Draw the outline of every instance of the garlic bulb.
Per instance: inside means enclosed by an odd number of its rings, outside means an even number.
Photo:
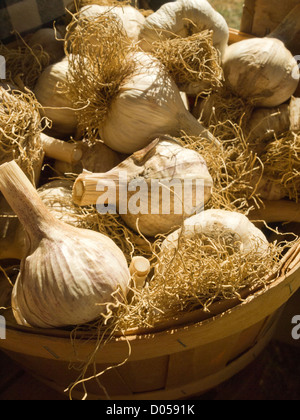
[[[210,198],[213,182],[206,165],[205,161],[199,153],[183,147],[170,137],[162,136],[143,149],[135,153],[110,171],[103,174],[83,173],[75,181],[73,192],[73,201],[80,206],[97,204],[98,212],[117,211],[128,226],[134,230],[150,237],[168,232],[181,224],[185,218],[199,211]],[[107,194],[102,193],[108,188]]]
[[[141,28],[139,36],[141,48],[145,51],[151,51],[151,44],[160,39],[164,39],[178,36],[182,37],[186,37],[195,33],[200,32],[206,29],[213,31],[213,43],[216,49],[223,55],[227,46],[229,35],[229,28],[223,16],[216,11],[207,0],[176,0],[176,1],[165,3],[154,13],[148,16]]]
[[[237,212],[218,209],[204,211],[185,220],[183,227],[170,234],[160,245],[160,251],[154,269],[154,274],[147,288],[149,300],[156,312],[149,310],[146,317],[150,319],[154,317],[159,320],[178,319],[180,314],[184,317],[189,312],[199,309],[209,312],[212,304],[229,299],[246,298],[250,291],[265,286],[266,275],[277,270],[278,252],[274,248],[273,244],[269,244],[264,234],[244,215]],[[214,311],[212,307],[211,316]]]
[[[82,224],[80,222],[80,211],[76,211],[76,207],[72,205],[72,195],[73,181],[66,179],[58,179],[47,183],[40,187],[37,191],[41,199],[48,209],[58,220],[76,227],[82,227]]]
[[[32,35],[31,35],[28,41],[28,45],[32,47],[37,46],[35,45],[40,45],[43,49],[49,56],[50,60],[49,64],[55,63],[63,59],[64,55],[64,43],[58,40],[62,38],[62,36],[59,31],[52,28],[42,28],[38,30]]]
[[[244,215],[240,213],[219,209],[210,209],[204,211],[185,220],[183,228],[178,229],[169,235],[164,241],[162,245],[162,253],[164,249],[177,248],[179,239],[182,235],[186,238],[192,238],[198,235],[203,235],[210,238],[218,240],[223,240],[225,244],[244,254],[249,254],[253,253],[255,259],[255,253],[263,254],[267,252],[269,248],[269,243],[263,232],[259,229]]]
[[[232,89],[235,94],[253,102],[254,106],[267,107],[274,107],[284,103],[293,95],[298,85],[299,79],[299,71],[297,62],[291,53],[279,39],[271,38],[255,38],[241,41],[233,44],[228,47],[223,58],[223,67],[225,80],[225,84]]]
[[[105,13],[111,14],[118,19],[122,23],[123,27],[129,38],[133,41],[137,41],[140,29],[145,20],[144,15],[137,9],[129,5],[117,5],[111,6],[105,5],[91,4],[83,7],[79,10],[79,18],[96,18],[100,16]]]
[[[129,155],[146,146],[159,135],[166,135],[179,136],[184,132],[189,135],[200,135],[217,145],[219,144],[215,137],[198,122],[186,108],[177,85],[161,62],[150,54],[141,51],[136,44],[130,42],[116,19],[104,14],[89,25],[79,19],[69,25],[69,70],[68,93],[73,102],[74,106],[80,109],[79,128],[84,136],[91,142],[101,138],[106,145],[115,151]],[[84,41],[91,36],[97,37],[97,44],[92,45]]]
[[[106,311],[106,304],[112,300],[112,294],[120,287],[120,293],[126,293],[130,280],[130,274],[126,259],[121,251],[110,238],[96,232],[73,227],[57,220],[48,210],[36,191],[16,163],[12,161],[0,166],[0,189],[23,225],[28,237],[26,255],[21,262],[20,272],[13,289],[12,298],[12,305],[14,316],[20,325],[44,328],[61,327],[85,323],[98,318]]]
[[[125,80],[118,94],[112,102],[106,119],[99,129],[101,137],[108,147],[121,153],[130,154],[146,146],[159,135],[179,136],[183,131],[188,135],[200,135],[217,145],[218,143],[214,136],[199,123],[186,108],[182,100],[181,94],[175,83],[162,66],[159,61],[150,55],[142,52],[137,52],[132,56],[135,61],[135,71],[133,75]]]
[[[289,130],[290,126],[289,111],[289,107],[287,104],[283,104],[278,107],[270,108],[256,108],[252,113],[251,118],[247,127],[247,132],[246,134],[248,142],[253,143],[259,145],[273,138],[277,135]]]
[[[287,192],[282,183],[266,178],[268,177],[263,177],[257,186],[257,194],[259,194],[262,199],[273,201],[281,200],[287,196]]]
[[[69,100],[65,92],[64,86],[67,81],[68,70],[69,68],[68,63],[68,59],[64,57],[64,59],[47,67],[43,72],[39,78],[34,89],[34,92],[38,101],[43,107],[46,117],[50,119],[53,123],[52,127],[54,135],[61,136],[70,136],[75,134],[77,126],[77,116],[71,100]]]
[[[289,103],[283,104],[276,108],[257,108],[252,112],[250,121],[247,127],[247,132],[246,134],[248,142],[252,142],[256,144],[267,141],[273,138],[290,130],[293,131],[300,131],[300,98],[292,97]]]

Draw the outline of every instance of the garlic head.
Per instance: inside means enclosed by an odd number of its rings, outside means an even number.
[[[229,29],[226,21],[223,16],[214,9],[207,0],[177,0],[163,4],[156,12],[148,16],[141,28],[139,36],[141,48],[145,51],[151,51],[151,44],[155,41],[178,36],[181,37],[186,37],[191,35],[208,29],[213,31],[213,44],[222,56],[226,49],[229,37]]]
[[[92,321],[100,317],[106,310],[107,303],[114,301],[113,294],[119,290],[121,299],[123,294],[127,294],[131,278],[126,258],[118,246],[108,237],[92,230],[81,229],[71,226],[56,219],[43,202],[38,193],[16,163],[14,161],[0,165],[0,189],[9,204],[18,217],[26,232],[27,243],[25,255],[21,262],[20,272],[14,286],[12,296],[12,305],[14,316],[20,325],[42,328],[52,328],[77,325]]]
[[[52,127],[53,131],[58,137],[63,136],[71,136],[75,134],[77,126],[77,116],[76,111],[73,106],[72,101],[68,98],[64,87],[68,79],[68,73],[69,67],[68,62],[68,58],[65,58],[60,61],[47,67],[43,72],[38,80],[34,90],[37,99],[42,106],[46,116],[48,118],[52,121]]]
[[[135,73],[122,85],[118,94],[111,104],[106,120],[99,128],[100,135],[106,145],[120,153],[131,154],[143,148],[159,135],[179,136],[183,132],[189,135],[200,135],[217,144],[217,140],[196,120],[186,108],[178,88],[159,61],[147,53],[138,52],[133,55],[135,62]]]
[[[273,38],[254,38],[235,43],[229,46],[226,50],[223,60],[223,64],[225,83],[235,94],[253,102],[254,106],[267,107],[274,107],[282,104],[292,96],[298,86],[299,78],[299,71],[297,62],[290,52],[281,41]]]
[[[99,212],[108,211],[104,205],[107,197],[103,192],[108,187],[109,191],[109,205],[114,206],[127,225],[133,230],[152,237],[158,234],[163,234],[182,225],[183,220],[203,208],[211,196],[213,181],[203,158],[199,153],[183,147],[173,139],[166,136],[161,136],[145,148],[133,154],[109,172],[102,174],[83,173],[76,179],[73,190],[73,201],[80,206],[96,204]],[[114,192],[116,187],[116,195],[110,194]]]
[[[111,6],[94,4],[90,4],[83,7],[79,10],[79,18],[95,18],[95,19],[105,13],[111,14],[121,22],[123,27],[129,38],[133,41],[137,41],[140,29],[145,20],[144,15],[137,9],[129,5],[119,5]]]
[[[267,253],[269,248],[269,243],[263,232],[259,229],[249,220],[247,216],[237,212],[218,209],[208,209],[185,220],[183,227],[170,234],[165,240],[162,245],[162,249],[176,248],[179,240],[182,234],[185,238],[192,238],[196,235],[203,235],[209,238],[224,241],[224,244],[244,254],[258,253],[261,254]]]

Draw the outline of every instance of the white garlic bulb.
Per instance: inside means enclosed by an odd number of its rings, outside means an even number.
[[[165,249],[176,248],[179,240],[182,234],[185,238],[192,238],[196,235],[203,235],[210,238],[218,240],[224,240],[227,245],[244,254],[256,253],[263,254],[267,252],[269,248],[269,243],[266,237],[261,230],[256,227],[246,216],[241,213],[218,209],[210,209],[204,211],[185,220],[183,227],[170,234],[164,241],[162,245],[162,251]]]
[[[257,187],[257,195],[258,193],[262,199],[274,201],[280,200],[286,197],[287,195],[287,191],[284,187],[282,183],[263,177],[259,183]]]
[[[108,199],[108,208],[114,208],[130,228],[147,236],[153,237],[158,234],[166,233],[182,224],[183,220],[203,208],[211,195],[213,183],[204,159],[199,153],[183,147],[171,138],[161,136],[145,148],[135,153],[110,171],[103,174],[83,173],[75,181],[73,192],[73,201],[80,206],[96,204],[99,212],[107,211],[106,199]],[[108,187],[108,196],[102,192]]]
[[[274,38],[254,38],[234,43],[228,47],[223,58],[223,67],[225,80],[225,84],[231,88],[235,94],[253,102],[254,106],[267,107],[274,107],[284,103],[293,95],[298,85],[299,79],[299,71],[297,62],[291,53],[285,46],[283,42]]]
[[[227,46],[229,37],[229,29],[224,17],[213,8],[207,0],[177,0],[176,1],[165,3],[154,13],[148,16],[141,28],[139,36],[141,48],[145,51],[151,51],[151,44],[155,41],[162,39],[171,38],[175,36],[185,37],[202,31],[206,29],[213,31],[213,43],[216,49],[223,55]]]
[[[13,289],[12,298],[12,307],[16,321],[21,325],[43,328],[63,327],[81,324],[95,320],[106,312],[106,304],[114,300],[112,294],[120,288],[120,294],[127,294],[131,278],[126,259],[123,253],[110,238],[94,231],[79,229],[61,222],[53,216],[42,201],[38,193],[15,162],[13,161],[0,166],[0,189],[7,201],[15,212],[23,225],[27,235],[27,243],[26,256],[21,260],[20,272]]]
[[[76,111],[73,106],[72,101],[68,99],[65,89],[69,67],[68,62],[68,58],[65,58],[60,61],[47,67],[43,72],[38,80],[34,90],[37,99],[43,107],[46,117],[52,121],[52,125],[53,133],[59,137],[70,136],[75,134],[77,126],[77,118]]]
[[[247,140],[256,144],[274,139],[277,136],[290,131],[300,131],[300,98],[296,97],[292,97],[290,101],[279,106],[280,107],[268,108],[257,108],[252,112],[250,120],[246,128],[246,132]]]
[[[79,10],[79,18],[96,18],[100,16],[105,13],[111,14],[115,17],[121,22],[124,29],[128,37],[133,41],[137,41],[140,29],[145,20],[144,15],[137,9],[129,5],[119,5],[111,6],[105,5],[91,4],[83,7]]]
[[[133,75],[125,80],[118,94],[112,102],[106,119],[99,129],[101,137],[106,145],[120,153],[131,154],[144,147],[159,135],[165,135],[178,136],[183,132],[189,135],[199,135],[218,145],[219,143],[209,131],[205,129],[187,109],[182,99],[179,89],[159,61],[149,54],[141,52],[135,52],[129,59],[135,59],[135,71]]]

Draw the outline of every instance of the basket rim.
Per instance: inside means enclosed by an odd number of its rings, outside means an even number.
[[[300,287],[300,238],[295,245],[286,255],[283,259],[281,269],[275,280],[270,283],[267,287],[257,291],[242,302],[216,315],[204,320],[183,325],[156,332],[151,331],[141,334],[133,334],[129,336],[113,337],[98,353],[96,357],[101,363],[110,362],[118,362],[128,354],[128,347],[131,348],[130,360],[137,360],[175,353],[223,339],[246,329],[270,316],[278,309],[283,306]],[[95,349],[95,340],[86,334],[77,336],[80,342],[75,354],[70,342],[70,332],[58,330],[45,330],[7,325],[7,340],[0,340],[0,349],[33,355],[45,358],[64,358],[68,357],[75,361],[84,357],[87,353]]]

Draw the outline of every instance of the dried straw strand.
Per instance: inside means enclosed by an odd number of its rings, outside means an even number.
[[[34,184],[35,181],[37,168],[40,168],[43,154],[40,138],[40,134],[42,130],[42,121],[40,115],[40,106],[31,92],[24,93],[19,91],[6,90],[0,86],[0,164],[14,159],[31,180]]]
[[[129,59],[129,53],[134,48],[118,19],[117,20],[110,11],[94,19],[74,15],[72,23],[67,27],[66,44],[66,53],[69,59],[69,77],[67,88],[74,104],[74,108],[81,109],[79,126],[89,140],[99,138],[99,127],[105,120],[108,114],[110,106],[125,79],[133,72],[134,66],[133,60]]]
[[[16,86],[23,91],[27,88],[32,90],[43,71],[50,63],[50,58],[40,45],[36,45],[31,48],[19,34],[19,41],[12,47],[10,47],[0,43],[0,54],[5,58],[6,66],[6,81]]]
[[[173,38],[156,41],[152,44],[151,53],[163,63],[178,86],[180,90],[185,90],[185,87],[194,84],[199,84],[199,90],[198,95],[210,94],[213,89],[222,86],[223,76],[222,68],[219,63],[219,55],[213,44],[212,35],[212,31],[206,30],[184,38],[174,35]]]

